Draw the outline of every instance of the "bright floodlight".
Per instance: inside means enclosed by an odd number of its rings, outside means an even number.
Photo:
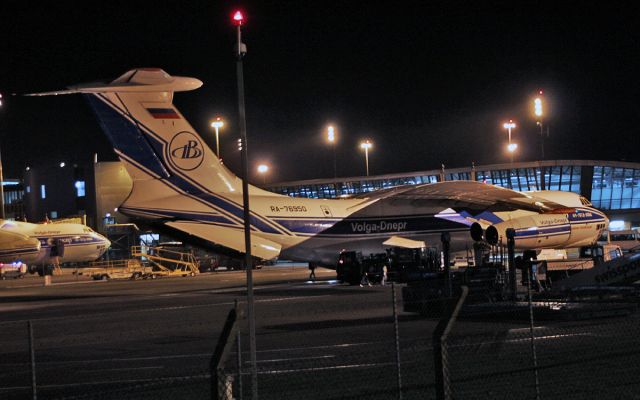
[[[508,123],[504,123],[504,125],[503,125],[505,129],[512,129],[516,127],[516,124],[511,120],[510,119]]]
[[[211,127],[216,128],[220,128],[224,126],[224,124],[220,117],[217,117],[215,121],[211,123]]]
[[[518,145],[515,143],[510,143],[507,147],[508,151],[512,153],[517,149]]]
[[[367,141],[361,143],[360,146],[363,149],[367,150],[371,148],[372,148],[372,144],[369,140],[365,140]]]
[[[269,169],[270,168],[266,165],[262,164],[257,167],[257,171],[262,174],[266,173]]]
[[[539,97],[534,100],[534,111],[536,116],[542,116],[543,114],[542,105],[542,101]]]
[[[327,137],[329,142],[333,143],[335,140],[335,136],[334,127],[332,126],[328,126],[327,131]]]
[[[65,165],[65,162],[60,162],[59,166],[62,168],[65,167],[66,163]]]
[[[243,15],[241,11],[237,10],[234,14],[233,17],[234,23],[237,25],[242,25],[244,20],[244,19]]]

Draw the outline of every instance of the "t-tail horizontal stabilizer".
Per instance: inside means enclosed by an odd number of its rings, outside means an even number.
[[[75,85],[62,90],[46,92],[25,94],[28,96],[45,96],[71,94],[82,94],[115,93],[113,92],[126,93],[163,92],[175,92],[195,90],[202,86],[203,82],[195,78],[175,76],[171,76],[161,69],[153,68],[141,68],[129,71],[110,83],[101,82],[97,82]]]

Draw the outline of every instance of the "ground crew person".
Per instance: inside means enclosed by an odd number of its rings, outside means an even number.
[[[310,271],[309,280],[314,281],[315,281],[316,277],[315,274],[315,270],[316,266],[315,263],[310,262],[308,267]]]

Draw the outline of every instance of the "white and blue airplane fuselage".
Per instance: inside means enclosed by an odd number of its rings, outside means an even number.
[[[358,250],[364,253],[381,251],[386,240],[396,237],[422,241],[429,245],[436,245],[442,232],[452,232],[452,249],[470,247],[469,229],[474,224],[503,238],[505,228],[512,227],[516,230],[516,247],[523,248],[567,247],[578,244],[595,242],[608,221],[603,213],[592,208],[587,200],[574,193],[550,192],[522,193],[478,182],[457,181],[398,187],[370,193],[362,197],[342,199],[312,199],[283,196],[249,185],[251,254],[266,259],[277,257],[313,262],[327,266],[335,265],[340,249]],[[173,104],[173,93],[199,88],[203,82],[193,78],[172,76],[159,69],[134,69],[109,83],[81,85],[66,90],[39,94],[44,95],[81,93],[86,96],[114,149],[133,180],[133,190],[118,210],[131,216],[154,222],[240,252],[245,252],[242,181],[227,169]]]
[[[104,254],[110,245],[110,241],[86,225],[71,223],[45,223],[37,224],[18,221],[11,221],[5,220],[0,222],[0,262],[6,263],[21,262],[28,264],[50,264],[74,262],[78,263],[96,260]],[[2,238],[13,238],[14,245],[2,246]],[[6,244],[11,243],[6,239]]]

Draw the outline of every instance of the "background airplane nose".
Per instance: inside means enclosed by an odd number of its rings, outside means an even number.
[[[104,254],[110,247],[111,246],[111,242],[105,237],[101,235],[100,236],[101,240],[102,239],[105,246],[103,250],[100,255]]]

